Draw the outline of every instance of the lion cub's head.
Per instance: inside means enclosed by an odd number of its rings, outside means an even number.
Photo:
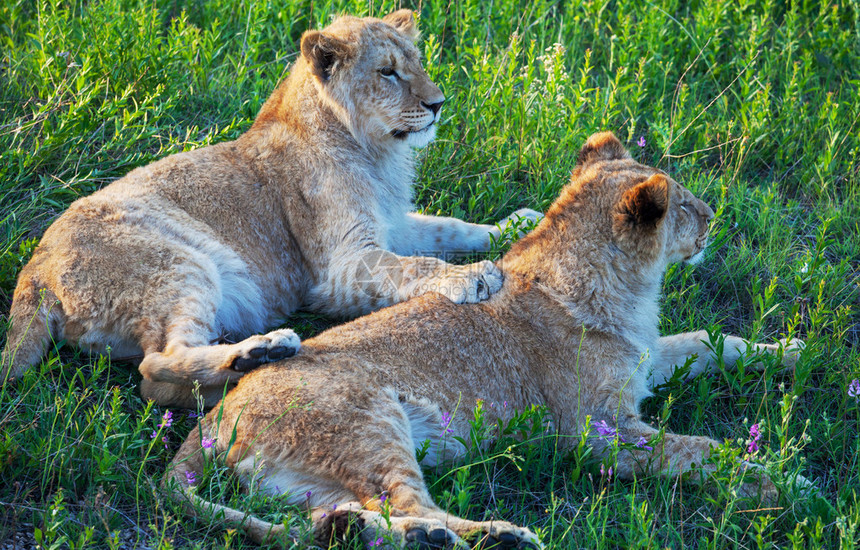
[[[415,147],[421,147],[433,140],[444,95],[424,71],[419,52],[414,43],[419,36],[411,10],[402,9],[380,19],[343,16],[321,31],[308,31],[302,36],[301,45],[302,56],[315,80],[315,84],[321,95],[343,123],[358,137],[366,137],[376,143],[387,141],[405,142]]]
[[[652,256],[668,264],[680,261],[695,263],[701,260],[706,245],[710,222],[714,216],[713,209],[662,171],[636,162],[611,131],[592,135],[580,151],[577,166],[572,176],[571,186],[578,188],[580,193],[595,197],[602,206],[596,213],[606,219],[601,222],[610,227],[614,244],[625,253]]]
[[[695,263],[702,258],[714,212],[708,205],[660,170],[636,162],[612,133],[602,132],[591,136],[581,150],[571,180],[539,226],[531,234],[514,245],[506,258],[506,264],[521,271],[551,273],[560,288],[588,285],[583,279],[586,273],[598,278],[603,286],[619,281],[626,284],[656,280],[668,264],[680,261]],[[585,263],[591,267],[583,271]]]

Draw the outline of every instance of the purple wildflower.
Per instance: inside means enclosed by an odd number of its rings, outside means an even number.
[[[165,449],[169,448],[168,447],[168,439],[167,435],[164,435],[160,437],[160,441],[164,444]],[[153,431],[150,436],[151,439],[155,439],[160,436],[158,431]]]
[[[755,422],[750,428],[750,437],[747,449],[747,453],[751,454],[759,450],[759,446],[758,444],[761,438],[761,434],[759,424]]]
[[[646,140],[644,135],[638,139],[637,144],[640,148],[644,148],[646,144]]]
[[[854,378],[849,385],[847,392],[848,396],[860,399],[860,380]]]
[[[202,447],[208,449],[213,447],[215,440],[215,438],[211,438],[203,437],[201,443]]]
[[[592,425],[600,436],[606,439],[616,439],[621,442],[626,442],[623,436],[618,433],[617,429],[609,425],[605,420],[601,420],[601,421],[593,423]]]
[[[617,431],[614,427],[609,426],[605,420],[600,421],[595,423],[594,426],[596,430],[601,436],[608,437],[613,437],[617,435]]]
[[[191,471],[187,471],[185,475],[186,475],[186,480],[189,485],[195,485],[197,482],[196,476],[195,472]]]
[[[508,402],[505,400],[503,404],[503,408],[505,408],[506,409],[508,405]]]
[[[760,428],[758,423],[754,423],[750,428],[750,436],[756,440],[757,441],[761,438],[761,433]]]
[[[162,418],[162,422],[157,426],[160,427],[169,428],[173,422],[173,414],[170,410],[166,410]]]
[[[443,428],[446,433],[453,433],[453,429],[449,428],[452,421],[451,415],[447,412],[442,412],[442,419],[440,423],[441,427]]]
[[[333,504],[332,506],[332,510],[335,511],[337,508],[337,504]]]
[[[376,547],[381,546],[383,542],[383,538],[379,537],[375,541],[368,543],[369,547]]]
[[[310,499],[312,495],[312,491],[307,491],[306,494],[306,498],[309,499]]]
[[[652,451],[653,447],[647,445],[648,441],[648,439],[643,436],[641,436],[635,444],[636,447],[647,450],[648,451]]]
[[[604,465],[604,464],[601,463],[600,468],[600,473],[602,477],[604,477],[611,478],[613,473],[613,468],[610,466],[607,470]]]

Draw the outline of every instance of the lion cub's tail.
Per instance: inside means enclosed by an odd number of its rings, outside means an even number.
[[[11,326],[7,334],[7,341],[0,357],[0,386],[11,380],[18,378],[31,366],[39,362],[51,341],[53,327],[56,338],[62,338],[61,334],[65,316],[56,295],[48,289],[40,289],[31,281],[22,279],[16,288],[10,314]]]
[[[202,476],[204,469],[204,451],[201,443],[205,418],[198,423],[197,428],[193,429],[169,465],[161,487],[175,500],[183,503],[186,510],[190,515],[200,516],[205,515],[224,523],[229,527],[240,528],[257,544],[274,544],[286,548],[296,544],[299,539],[296,534],[290,532],[282,525],[276,525],[235,509],[209,501],[197,495],[193,483]]]

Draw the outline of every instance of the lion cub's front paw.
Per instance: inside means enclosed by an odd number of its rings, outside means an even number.
[[[518,237],[528,232],[528,230],[542,220],[543,214],[532,209],[524,208],[516,211],[499,222],[498,225],[504,230],[509,224],[513,224],[517,229]]]
[[[444,275],[439,281],[437,291],[456,303],[476,303],[487,299],[501,288],[504,280],[502,272],[496,265],[489,261],[482,261],[477,263],[463,266],[449,266],[446,270]]]
[[[297,334],[289,329],[279,329],[263,335],[254,335],[234,345],[239,348],[233,361],[231,367],[235,371],[243,373],[256,368],[264,364],[287,358],[296,354],[300,348],[300,340]]]
[[[797,338],[790,340],[786,338],[779,339],[779,341],[783,348],[783,364],[788,367],[793,368],[795,367],[800,357],[801,351],[806,347],[805,342]]]
[[[744,462],[742,466],[746,478],[739,488],[738,493],[742,496],[749,498],[760,498],[762,502],[771,505],[776,505],[779,500],[780,493],[784,491],[791,491],[796,497],[811,498],[820,494],[818,487],[811,481],[797,473],[792,476],[777,483],[768,477],[763,466],[756,463]]]

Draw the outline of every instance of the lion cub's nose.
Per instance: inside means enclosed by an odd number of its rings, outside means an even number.
[[[443,100],[430,104],[422,101],[421,104],[426,108],[432,111],[434,115],[438,114],[441,107],[445,100]]]
[[[704,205],[704,211],[703,216],[705,219],[706,223],[710,223],[710,222],[715,216],[715,214],[711,207],[706,203]]]

